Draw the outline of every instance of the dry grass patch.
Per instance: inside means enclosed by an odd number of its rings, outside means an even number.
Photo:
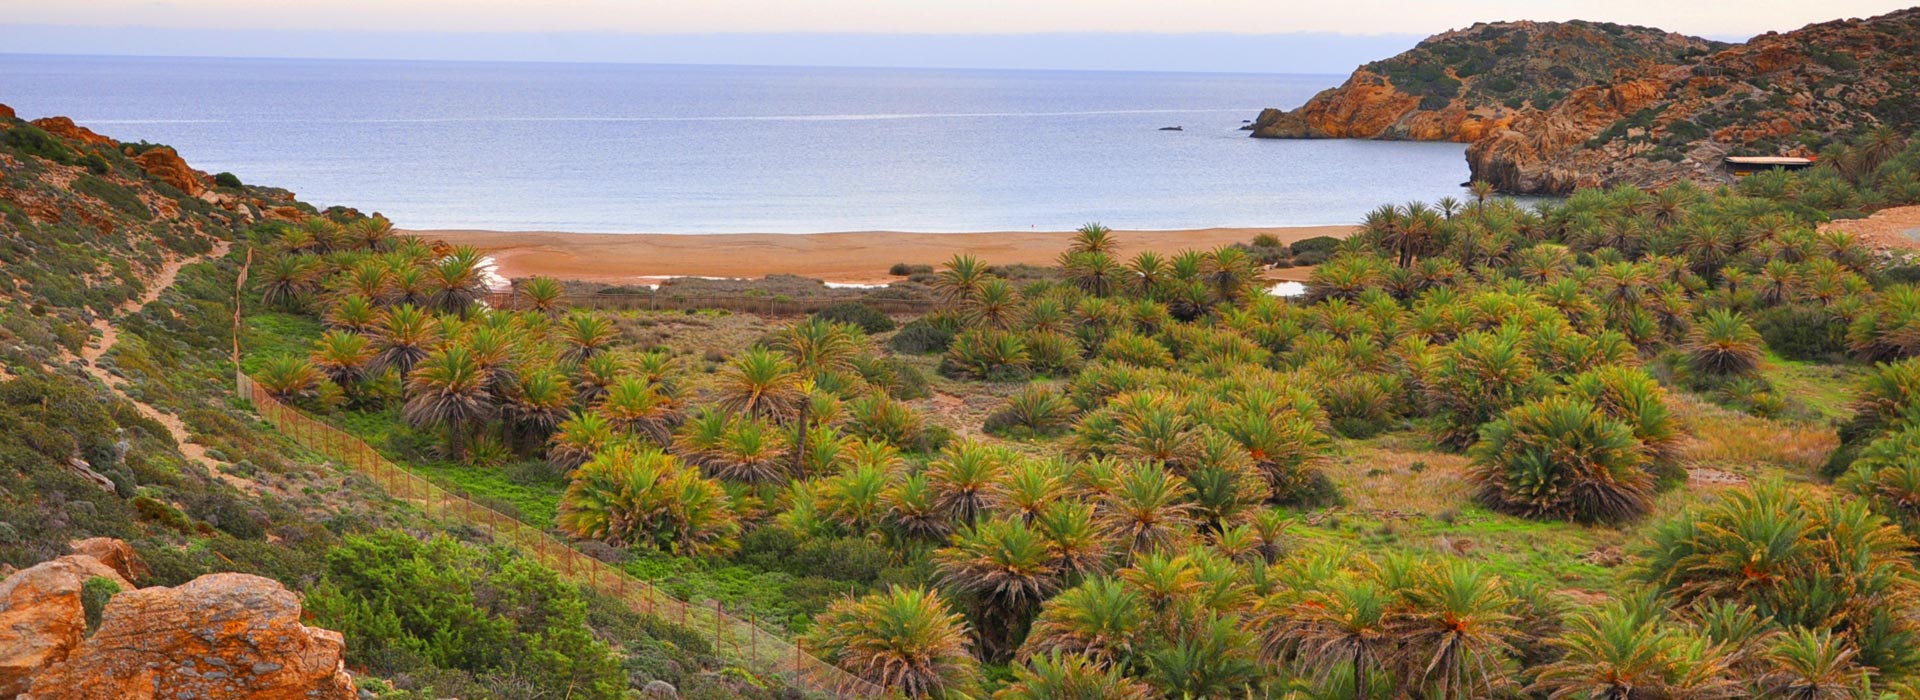
[[[1690,469],[1711,469],[1751,478],[1766,475],[1765,466],[1799,476],[1815,473],[1839,444],[1837,432],[1830,426],[1769,420],[1732,411],[1677,392],[1671,403],[1675,414],[1685,426],[1681,462]]]

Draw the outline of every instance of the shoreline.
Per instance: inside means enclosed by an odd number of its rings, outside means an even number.
[[[1073,231],[1014,231],[951,233],[876,231],[793,234],[743,233],[713,234],[624,234],[436,229],[400,229],[400,233],[480,248],[493,258],[498,274],[509,279],[541,275],[566,280],[621,283],[680,276],[758,278],[773,274],[789,274],[847,284],[884,284],[901,279],[887,271],[895,263],[938,265],[958,253],[973,254],[990,264],[1051,265],[1068,244]],[[1209,249],[1270,233],[1286,243],[1319,236],[1346,237],[1357,227],[1350,225],[1218,228],[1166,230],[1113,230],[1118,253],[1123,260],[1144,249],[1168,254],[1187,249]],[[1304,279],[1305,268],[1270,271],[1268,279]]]

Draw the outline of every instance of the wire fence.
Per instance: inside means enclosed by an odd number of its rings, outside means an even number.
[[[560,303],[562,307],[602,310],[638,310],[673,311],[715,309],[767,316],[791,316],[811,314],[839,304],[858,303],[888,314],[921,314],[939,309],[940,302],[933,299],[876,297],[872,295],[825,297],[788,297],[781,295],[751,294],[686,294],[655,292],[641,293],[614,293],[570,294]],[[530,306],[525,298],[514,291],[489,292],[484,299],[490,308],[516,310]]]
[[[558,572],[562,577],[620,601],[638,612],[682,625],[709,640],[717,653],[761,674],[785,677],[798,687],[839,700],[874,700],[891,697],[883,688],[805,653],[796,645],[760,627],[756,616],[743,619],[727,612],[719,601],[697,604],[678,599],[612,565],[586,555],[539,529],[450,491],[384,458],[368,444],[270,396],[243,372],[235,372],[239,396],[251,400],[259,416],[296,441],[366,476],[395,498],[420,505],[427,515],[485,530],[494,541],[510,545]]]

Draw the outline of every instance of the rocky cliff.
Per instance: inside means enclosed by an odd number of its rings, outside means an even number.
[[[1906,133],[1920,128],[1920,7],[1870,19],[1828,22],[1785,33],[1770,33],[1714,53],[1688,65],[1648,70],[1627,79],[1584,87],[1549,109],[1529,112],[1474,142],[1467,153],[1473,176],[1508,192],[1565,193],[1576,187],[1619,184],[1658,185],[1684,180],[1714,184],[1730,180],[1720,163],[1728,155],[1812,155],[1820,145],[1883,125]]]
[[[1551,108],[1574,91],[1618,75],[1685,63],[1724,45],[1702,39],[1641,27],[1579,21],[1561,22],[1520,22],[1483,23],[1431,37],[1405,53],[1360,67],[1342,86],[1324,91],[1293,111],[1265,110],[1255,122],[1252,136],[1267,138],[1357,138],[1471,142],[1505,126],[1523,113]]]
[[[1449,140],[1471,144],[1467,154],[1473,176],[1509,193],[1562,194],[1579,187],[1620,184],[1657,185],[1686,180],[1709,184],[1731,181],[1721,164],[1727,155],[1810,155],[1824,144],[1882,125],[1909,132],[1920,127],[1920,7],[1869,19],[1840,20],[1757,37],[1745,44],[1727,45],[1644,28],[1578,22],[1485,24],[1432,37],[1405,54],[1363,66],[1342,86],[1322,93],[1292,112],[1266,110],[1255,125],[1254,136]]]

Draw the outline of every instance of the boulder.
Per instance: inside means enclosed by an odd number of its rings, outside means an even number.
[[[85,145],[111,145],[115,143],[111,138],[101,135],[74,123],[69,117],[56,116],[33,120],[33,125],[55,136]]]
[[[197,196],[210,189],[200,173],[194,170],[170,147],[155,147],[144,151],[134,158],[135,163],[149,175],[178,189],[190,196]]]
[[[277,582],[252,575],[225,573],[203,576],[180,586],[139,589],[119,594],[107,605],[99,629],[68,654],[64,663],[55,664],[34,677],[24,700],[203,700],[217,698],[247,698],[251,700],[356,700],[355,687],[343,664],[344,639],[337,633],[300,624],[301,606],[293,593]]]
[[[96,537],[72,541],[68,546],[73,554],[88,556],[112,568],[125,580],[136,583],[144,579],[151,571],[130,544],[120,540],[103,537]]]
[[[27,690],[33,678],[48,667],[66,660],[83,641],[86,625],[81,588],[90,578],[101,577],[113,580],[125,590],[133,587],[117,571],[91,556],[70,555],[17,572],[0,582],[0,700],[13,698]]]

